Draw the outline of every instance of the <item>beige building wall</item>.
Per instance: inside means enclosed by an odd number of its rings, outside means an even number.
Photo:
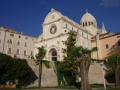
[[[116,34],[112,33],[105,33],[107,34],[98,35],[98,40],[97,38],[96,40],[97,37],[93,37],[91,43],[92,41],[92,47],[96,47],[99,49],[97,51],[93,52],[92,56],[94,59],[105,60],[107,60],[105,59],[111,55],[116,54],[120,54],[120,44],[119,46],[120,40],[120,33],[114,33]]]
[[[0,53],[3,53],[9,55],[13,57],[16,57],[26,59],[30,59],[31,57],[32,55],[33,57],[34,45],[34,44],[36,40],[36,38],[25,35],[21,33],[19,33],[12,29],[1,27],[0,30]]]

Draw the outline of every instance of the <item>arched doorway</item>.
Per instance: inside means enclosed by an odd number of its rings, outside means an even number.
[[[50,57],[51,60],[56,61],[57,61],[57,50],[55,48],[51,48],[53,49],[50,49],[49,53]]]

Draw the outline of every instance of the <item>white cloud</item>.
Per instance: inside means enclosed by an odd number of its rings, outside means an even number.
[[[106,7],[119,7],[120,5],[120,0],[101,0],[103,1],[99,4]]]

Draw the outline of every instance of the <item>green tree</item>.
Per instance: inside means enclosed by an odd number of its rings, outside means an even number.
[[[67,84],[71,86],[72,84],[72,86],[76,84],[76,78],[75,74],[77,71],[77,66],[75,64],[75,57],[73,53],[72,55],[72,50],[74,49],[76,41],[76,33],[72,31],[67,34],[69,35],[66,41],[64,42],[66,46],[66,49],[63,49],[63,51],[66,56],[64,57],[64,61],[62,62],[61,63],[62,70]]]
[[[110,69],[115,73],[115,80],[116,86],[120,86],[120,55],[113,55],[109,57],[108,56],[107,65],[109,65]]]
[[[76,53],[77,57],[76,55],[76,60],[79,65],[78,65],[80,70],[81,82],[81,90],[90,90],[91,89],[89,83],[88,74],[91,62],[92,58],[91,60],[91,52],[97,49],[95,49],[95,48],[91,50],[80,47],[78,47],[77,50],[77,55]]]
[[[108,54],[107,60],[108,58],[106,65],[107,63],[107,65],[110,69],[107,75],[106,74],[106,78],[109,80],[108,81],[112,82],[108,79],[111,79],[112,79],[113,83],[114,81],[116,86],[120,86],[120,50],[119,46],[120,40],[116,41],[116,43],[110,48],[110,52]],[[110,78],[110,76],[111,76],[111,77]],[[113,77],[114,77],[114,78],[113,79]]]
[[[40,89],[41,85],[41,81],[42,69],[42,61],[45,56],[46,52],[46,51],[43,46],[38,48],[38,53],[36,55],[36,61],[37,59],[36,63],[38,64],[39,70],[39,75],[38,86]]]
[[[0,52],[0,84],[4,84],[8,81],[15,83],[15,80],[18,80],[18,84],[23,86],[24,84],[24,86],[29,84],[33,82],[37,77],[36,76],[32,70],[27,63],[28,62],[24,59],[13,58],[4,54],[1,54]]]
[[[76,32],[70,31],[72,32],[67,33],[69,34],[67,41],[65,43],[67,48],[63,51],[66,53],[66,57],[64,58],[64,62],[62,62],[62,65],[64,73],[66,77],[66,79],[69,85],[73,85],[75,84],[77,79],[76,75],[79,75],[81,78],[81,90],[90,90],[90,86],[88,80],[88,74],[91,61],[91,52],[97,49],[95,48],[91,50],[78,46],[74,45],[76,44]]]

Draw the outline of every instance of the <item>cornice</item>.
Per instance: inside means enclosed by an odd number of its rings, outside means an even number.
[[[79,29],[77,30],[82,30],[84,32],[88,34],[92,35],[94,34],[92,34],[82,27],[78,24],[71,20],[68,20],[70,19],[66,17],[62,17],[63,20],[77,28]]]
[[[48,25],[59,21],[63,18],[60,18],[56,20],[48,23],[42,24],[43,25]]]
[[[36,43],[40,42],[44,42],[50,40],[55,39],[62,36],[67,35],[67,33],[63,34],[64,33],[60,34],[51,38],[44,39],[40,41],[39,41]]]

